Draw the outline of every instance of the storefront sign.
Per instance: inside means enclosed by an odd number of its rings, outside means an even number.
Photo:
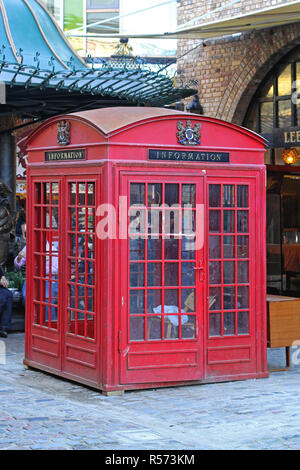
[[[290,129],[274,129],[272,133],[261,134],[266,139],[268,148],[276,148],[295,147],[300,147],[300,128],[294,128]]]
[[[183,161],[212,162],[216,163],[221,162],[229,162],[229,153],[219,152],[211,152],[189,151],[181,151],[163,150],[149,149],[149,160],[160,160]]]
[[[85,152],[84,148],[79,150],[60,151],[46,152],[45,153],[45,161],[50,162],[64,161],[85,160],[86,156],[85,157]]]

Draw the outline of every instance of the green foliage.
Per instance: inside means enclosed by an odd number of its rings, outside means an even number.
[[[21,291],[25,280],[25,275],[24,271],[20,270],[16,272],[5,272],[5,276],[9,283],[9,288],[15,288]]]

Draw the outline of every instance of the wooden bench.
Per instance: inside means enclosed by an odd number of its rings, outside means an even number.
[[[300,298],[272,295],[267,295],[267,320],[268,348],[275,348],[286,347],[286,367],[279,369],[273,369],[269,372],[284,370],[288,370],[290,367],[290,346],[296,341],[300,341]]]

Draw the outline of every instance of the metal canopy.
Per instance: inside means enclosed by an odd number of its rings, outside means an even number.
[[[52,17],[39,0],[0,0],[0,80],[6,84],[6,104],[0,105],[0,115],[19,114],[25,117],[42,118],[61,113],[117,105],[136,105],[163,106],[192,95],[197,91],[188,88],[175,89],[171,78],[165,73],[152,71],[135,58],[124,58],[103,60],[96,68],[90,67],[77,55]]]
[[[300,1],[294,1],[281,5],[267,8],[248,13],[209,22],[201,22],[201,17],[195,19],[184,25],[178,27],[176,31],[158,33],[156,34],[133,34],[127,35],[117,34],[109,35],[109,37],[120,38],[124,37],[137,38],[149,38],[166,39],[170,38],[185,39],[210,39],[240,33],[264,29],[289,24],[300,21]],[[71,37],[108,37],[108,34],[88,34],[86,35],[73,33]]]

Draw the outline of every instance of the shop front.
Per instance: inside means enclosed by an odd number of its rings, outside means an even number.
[[[264,141],[255,133],[217,119],[159,108],[106,108],[49,119],[35,131],[28,142],[27,190],[28,204],[27,248],[26,345],[24,364],[97,388],[108,394],[131,389],[267,377],[266,348],[265,193]]]
[[[300,74],[300,50],[299,45],[283,58],[269,73],[259,87],[249,108],[247,116],[244,122],[245,127],[252,129],[258,132],[266,139],[268,147],[265,156],[265,161],[267,168],[267,289],[269,294],[282,295],[296,297],[300,297],[300,153],[300,109],[299,96]]]

